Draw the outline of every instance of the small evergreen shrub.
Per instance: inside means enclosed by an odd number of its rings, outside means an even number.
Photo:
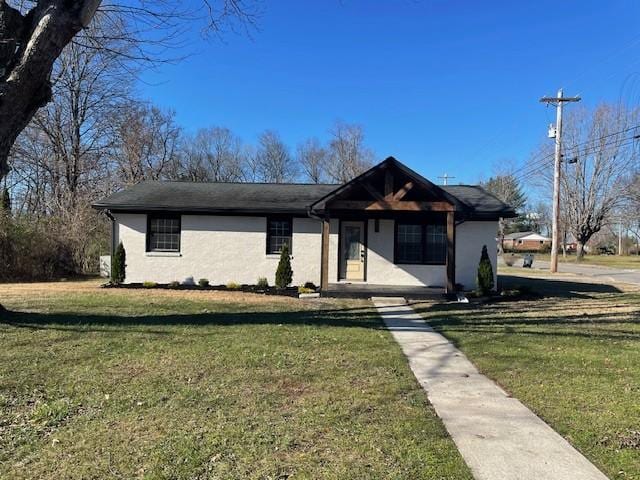
[[[237,290],[241,288],[241,285],[238,283],[234,281],[231,281],[226,284],[226,288],[230,290]]]
[[[180,286],[180,282],[176,280],[174,280],[168,284],[170,288],[178,288]]]
[[[280,258],[276,272],[276,276],[275,283],[278,288],[283,289],[290,285],[292,281],[293,272],[292,270],[290,258],[288,245],[285,244],[282,248]]]
[[[148,288],[153,288],[157,286],[157,283],[153,281],[144,281],[143,283],[143,287]]]
[[[307,281],[306,283],[305,281],[304,288],[306,288],[314,291],[318,288],[317,287],[313,282]]]
[[[257,288],[264,290],[269,288],[269,286],[268,281],[266,277],[260,277],[259,279],[258,277],[257,285],[256,283]]]
[[[478,294],[485,295],[492,291],[494,286],[494,279],[492,267],[488,254],[486,245],[483,245],[481,256],[477,272],[477,279],[476,279]]]
[[[125,281],[126,273],[126,253],[122,242],[120,242],[114,254],[114,258],[112,259],[111,270],[111,279],[112,283],[119,285]]]
[[[11,213],[11,201],[10,194],[8,188],[5,187],[0,198],[0,213],[8,215],[12,214]]]
[[[209,285],[209,280],[205,278],[202,278],[198,280],[198,285],[201,287],[208,287]]]

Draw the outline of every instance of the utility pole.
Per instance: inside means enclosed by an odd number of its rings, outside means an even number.
[[[548,104],[555,104],[557,112],[557,116],[555,132],[555,154],[554,171],[553,194],[552,233],[552,242],[550,272],[557,273],[559,240],[559,224],[560,192],[561,159],[562,133],[562,120],[563,104],[566,102],[576,102],[580,101],[580,97],[563,97],[563,90],[559,89],[557,97],[541,97],[540,102]]]
[[[443,179],[443,185],[447,186],[448,184],[448,179],[453,179],[457,177],[453,176],[450,176],[446,173],[442,176],[437,177],[440,179]]]
[[[619,224],[618,239],[618,253],[617,251],[618,256],[622,256],[623,254],[623,227],[622,222],[621,220]]]

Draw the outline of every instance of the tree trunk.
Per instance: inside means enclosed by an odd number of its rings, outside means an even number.
[[[100,2],[99,0],[50,0],[39,2],[27,15],[23,15],[3,1],[0,1],[0,44],[10,40],[14,48],[0,52],[0,180],[6,176],[9,170],[8,159],[12,147],[19,134],[28,124],[38,109],[51,100],[50,77],[54,63],[64,48],[80,30],[90,22]]]
[[[584,243],[580,241],[576,241],[576,261],[579,262],[583,260],[584,254]]]

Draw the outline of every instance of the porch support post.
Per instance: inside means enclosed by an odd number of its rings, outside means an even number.
[[[453,210],[452,211],[447,212],[447,255],[446,259],[447,281],[446,293],[455,293],[456,289],[455,272],[455,218]]]
[[[320,286],[322,291],[326,291],[328,289],[329,277],[329,244],[330,224],[330,220],[328,216],[324,217],[322,222],[321,245],[321,284]]]

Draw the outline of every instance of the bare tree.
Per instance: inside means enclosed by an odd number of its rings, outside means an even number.
[[[329,155],[327,151],[320,143],[318,139],[314,137],[298,145],[297,150],[297,160],[306,178],[311,182],[315,184],[325,183],[327,176],[326,172]]]
[[[106,18],[123,27],[118,37],[136,47],[136,52],[127,52],[128,57],[147,61],[161,58],[172,42],[177,40],[182,30],[180,26],[186,21],[193,21],[199,11],[189,12],[180,8],[180,2],[167,2],[163,0],[148,0],[120,1],[101,5],[101,0],[0,0],[0,180],[7,174],[10,151],[17,137],[27,126],[37,111],[51,100],[53,93],[50,80],[55,62],[77,34],[90,25],[99,7]],[[208,31],[219,32],[226,26],[246,23],[254,17],[244,0],[220,0],[214,3],[204,0],[201,11],[206,13]],[[109,36],[99,35],[83,39],[87,47],[101,49]]]
[[[327,170],[327,174],[331,180],[337,183],[345,183],[365,171],[372,166],[374,155],[371,149],[364,145],[364,132],[361,126],[352,124],[337,122],[330,132],[332,136],[329,146],[329,162]]]
[[[297,165],[291,156],[287,147],[281,139],[277,132],[271,130],[267,130],[260,135],[257,150],[255,156],[255,167],[257,172],[257,176],[262,182],[285,183],[293,181],[297,175]]]
[[[18,138],[11,155],[11,162],[14,172],[12,179],[20,186],[19,191],[27,202],[29,212],[40,209],[43,213],[48,209],[54,213],[75,207],[79,196],[88,191],[97,196],[106,193],[101,187],[107,176],[107,154],[111,139],[112,118],[128,97],[134,78],[130,69],[125,68],[112,52],[125,51],[116,39],[106,43],[110,50],[94,50],[72,43],[65,49],[54,67],[52,81],[53,101],[38,111],[29,125]],[[33,191],[37,193],[33,196],[29,194]]]
[[[245,177],[244,169],[246,160],[245,149],[240,138],[234,135],[228,128],[217,127],[198,130],[194,138],[186,138],[183,142],[182,165],[183,177],[193,181],[234,182],[242,181]]]
[[[561,181],[561,210],[570,231],[575,237],[577,244],[577,260],[583,259],[585,245],[593,235],[615,220],[614,213],[627,198],[628,190],[624,188],[623,180],[639,161],[637,144],[624,134],[632,125],[637,125],[640,111],[603,104],[591,111],[580,109],[569,113],[564,129],[564,146]],[[551,169],[543,169],[542,176],[549,186],[552,180]]]
[[[175,167],[180,130],[174,121],[174,113],[170,111],[162,111],[157,107],[144,103],[132,101],[129,105],[124,108],[124,114],[120,116],[116,131],[115,147],[113,154],[114,160],[118,166],[119,175],[125,185],[133,184],[145,180],[175,179],[178,175]]]

